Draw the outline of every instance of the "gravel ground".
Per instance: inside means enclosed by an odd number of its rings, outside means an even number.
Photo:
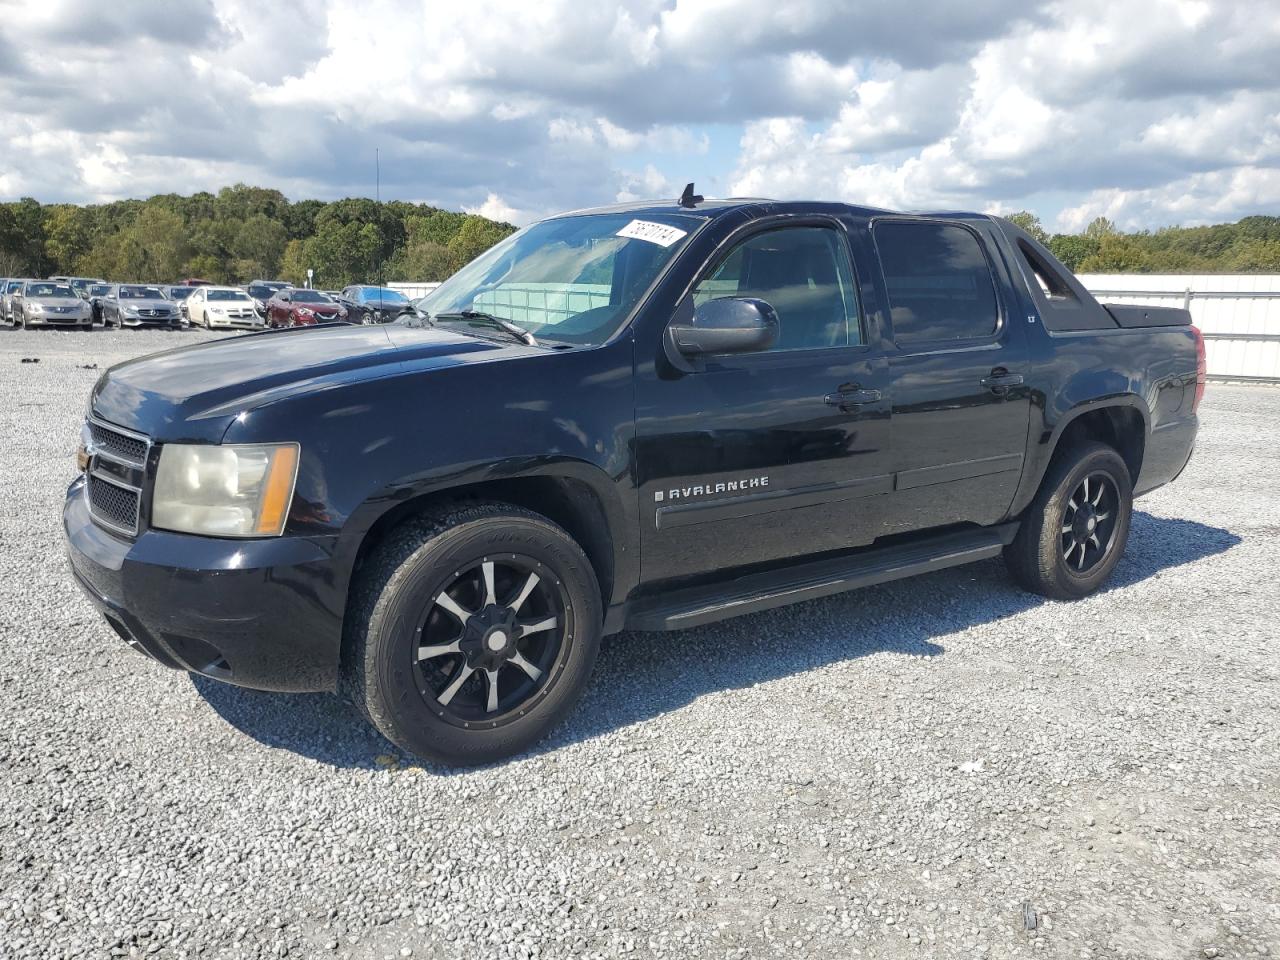
[[[1210,385],[1198,452],[1182,480],[1140,501],[1128,552],[1107,592],[1077,604],[1049,603],[1017,591],[994,561],[673,635],[624,634],[607,641],[586,701],[542,749],[502,765],[459,773],[425,767],[397,754],[335,697],[257,694],[163,670],[124,648],[80,596],[65,569],[59,514],[87,392],[102,366],[207,334],[0,332],[0,476],[9,492],[0,503],[0,952],[15,957],[873,957],[1239,957],[1280,951],[1280,695],[1276,616],[1280,606],[1280,389]]]

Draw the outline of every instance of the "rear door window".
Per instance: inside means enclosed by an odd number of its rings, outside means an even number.
[[[998,325],[999,311],[990,264],[975,233],[957,224],[928,221],[889,220],[876,223],[874,237],[884,275],[896,343],[980,339],[993,335]]]

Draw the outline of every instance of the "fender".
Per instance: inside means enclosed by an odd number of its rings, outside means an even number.
[[[333,556],[343,582],[338,585],[344,594],[359,553],[371,529],[393,512],[425,498],[447,497],[451,493],[482,496],[488,495],[512,500],[537,511],[537,499],[511,495],[524,480],[533,492],[537,480],[575,481],[590,491],[601,513],[605,529],[601,533],[608,548],[612,574],[612,588],[603,599],[607,608],[621,603],[639,580],[639,548],[636,524],[628,519],[629,515],[617,482],[598,466],[587,461],[561,456],[510,458],[493,462],[436,467],[429,471],[400,478],[371,493],[350,515],[340,532]]]

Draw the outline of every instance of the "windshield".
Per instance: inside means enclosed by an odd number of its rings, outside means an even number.
[[[238,290],[224,290],[210,289],[207,294],[208,301],[239,301],[252,302],[252,298],[245,292]]]
[[[32,283],[27,285],[26,296],[33,297],[57,297],[72,298],[76,296],[70,285],[62,283]]]
[[[602,343],[619,327],[663,268],[673,259],[702,220],[678,215],[657,215],[639,219],[626,214],[600,214],[556,218],[527,227],[490,249],[415,304],[417,311],[436,318],[469,310],[486,313],[514,323],[539,338],[570,343]],[[400,322],[416,322],[412,316]]]
[[[110,293],[110,284],[93,284],[88,287],[87,292],[92,296],[104,296]]]
[[[270,299],[272,295],[276,292],[275,288],[264,285],[251,285],[247,288],[247,292],[253,297],[257,299]]]
[[[160,289],[156,287],[142,286],[121,286],[118,295],[118,299],[138,299],[153,300],[166,299]]]
[[[16,291],[23,286],[23,281],[19,280],[17,281],[13,281],[8,284],[5,293],[11,293]]]
[[[374,301],[395,304],[408,303],[408,298],[399,292],[388,288],[365,287],[360,289],[359,299],[366,302]]]
[[[296,289],[291,292],[291,297],[294,302],[319,303],[331,303],[330,298],[320,291],[308,289]]]
[[[185,286],[169,287],[169,293],[171,298],[177,300],[186,299],[198,288]]]

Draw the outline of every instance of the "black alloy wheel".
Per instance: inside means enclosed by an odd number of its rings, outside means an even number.
[[[1059,601],[1083,598],[1099,589],[1121,559],[1128,536],[1132,511],[1132,482],[1128,465],[1115,448],[1099,442],[1086,440],[1056,453],[1035,497],[1020,516],[1017,534],[1004,551],[1005,562],[1014,579],[1028,590]]]
[[[450,575],[424,611],[418,628],[419,642],[413,656],[421,683],[420,692],[427,704],[442,719],[460,725],[477,724],[494,727],[513,718],[538,697],[567,640],[565,611],[568,601],[564,588],[544,566],[529,556],[512,554],[483,558],[480,563]]]
[[[1105,472],[1095,472],[1083,478],[1067,502],[1061,530],[1063,557],[1070,573],[1085,576],[1103,562],[1114,547],[1119,511],[1119,495],[1113,480]]]
[[[594,569],[579,544],[559,525],[532,511],[504,502],[451,503],[401,522],[366,560],[354,582],[344,626],[343,691],[389,740],[412,754],[452,765],[490,762],[519,752],[541,738],[571,711],[588,681],[598,648],[602,621],[602,598]]]

